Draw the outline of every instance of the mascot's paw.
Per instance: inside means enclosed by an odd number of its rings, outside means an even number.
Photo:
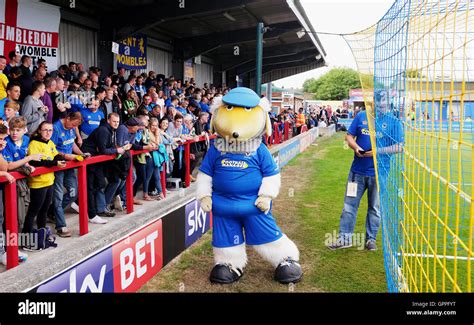
[[[259,196],[255,202],[255,204],[261,211],[265,212],[265,214],[269,212],[271,203],[271,198],[269,197],[263,196]]]
[[[210,275],[210,279],[211,283],[226,284],[230,284],[237,281],[243,276],[243,272],[240,268],[235,268],[228,264],[216,264],[212,270]]]
[[[300,264],[296,261],[290,258],[287,258],[277,266],[274,275],[274,279],[279,282],[283,284],[295,283],[301,280],[303,273]]]
[[[210,212],[212,209],[212,198],[209,196],[205,196],[200,200],[200,204],[203,211],[206,212]]]

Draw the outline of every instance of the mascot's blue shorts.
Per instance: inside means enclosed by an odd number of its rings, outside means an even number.
[[[212,244],[214,247],[221,248],[236,246],[245,242],[249,245],[259,245],[269,243],[277,240],[282,237],[282,233],[280,229],[276,224],[275,220],[270,212],[266,214],[262,212],[258,214],[242,217],[220,217],[213,214],[213,237]],[[245,239],[244,236],[244,229],[245,231]]]

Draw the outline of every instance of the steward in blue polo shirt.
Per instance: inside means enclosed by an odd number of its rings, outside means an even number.
[[[365,249],[372,251],[377,249],[376,240],[381,218],[380,207],[380,198],[377,186],[370,133],[366,111],[362,111],[357,114],[348,130],[346,140],[349,146],[354,152],[354,159],[349,173],[344,202],[344,206],[341,216],[338,238],[327,244],[329,249],[336,249],[352,247],[352,240],[359,204],[366,190],[368,194],[368,208],[366,224]],[[377,147],[377,156],[379,176],[379,183],[384,184],[389,172],[391,155],[402,151],[403,143],[403,129],[400,122],[389,110],[387,90],[375,90],[376,132],[375,136]]]

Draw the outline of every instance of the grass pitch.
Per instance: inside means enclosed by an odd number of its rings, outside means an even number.
[[[368,252],[357,247],[332,252],[326,248],[326,240],[338,232],[340,214],[342,210],[345,186],[353,155],[352,151],[344,145],[344,134],[339,133],[332,137],[320,139],[282,169],[282,186],[279,197],[274,202],[273,213],[279,226],[299,247],[304,275],[303,280],[295,285],[282,285],[272,280],[273,268],[259,257],[251,247],[247,248],[248,264],[244,271],[244,275],[238,283],[226,286],[210,284],[208,278],[213,265],[211,234],[207,234],[186,251],[168,265],[142,288],[141,292],[302,292],[383,292],[387,290],[381,245],[377,252]],[[355,232],[363,236],[365,232],[365,219],[367,208],[367,200],[365,196],[360,205]]]

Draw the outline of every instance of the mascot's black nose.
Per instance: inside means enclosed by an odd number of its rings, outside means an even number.
[[[235,138],[238,138],[239,136],[238,132],[233,132],[232,136]]]

